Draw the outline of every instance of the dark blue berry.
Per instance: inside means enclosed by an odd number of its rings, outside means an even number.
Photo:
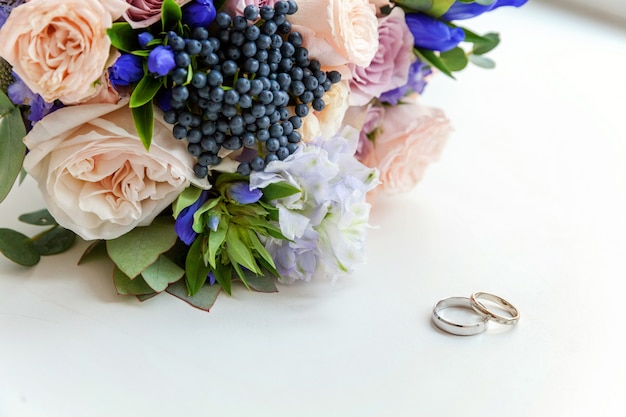
[[[187,39],[185,42],[185,51],[191,55],[197,55],[201,52],[202,48],[202,45],[199,40],[195,39]]]
[[[193,128],[188,131],[186,136],[187,140],[191,143],[198,143],[201,141],[202,137],[202,133],[200,129],[197,128]]]
[[[181,85],[185,83],[188,75],[188,70],[185,68],[176,68],[173,72],[171,76],[172,80],[175,84]]]
[[[241,148],[242,146],[242,142],[240,137],[236,136],[231,136],[226,138],[222,144],[222,148],[223,147],[228,150],[237,150]]]
[[[328,79],[334,84],[339,82],[341,79],[341,74],[337,71],[331,71],[327,73],[327,75]]]
[[[249,147],[251,147],[255,145],[256,141],[255,135],[251,132],[244,132],[241,137],[243,145]]]
[[[260,34],[261,34],[260,30],[257,26],[253,25],[252,26],[248,26],[245,31],[245,35],[247,40],[252,41],[254,41],[258,39]]]
[[[194,88],[200,89],[206,86],[207,84],[207,74],[203,72],[195,72],[192,78],[191,84],[192,84]]]
[[[265,145],[267,150],[270,152],[275,152],[279,149],[280,145],[279,141],[276,137],[272,137],[267,140]]]
[[[167,123],[172,124],[176,123],[177,119],[177,112],[174,110],[170,110],[164,113],[164,119]]]
[[[183,126],[179,124],[174,125],[174,126],[172,130],[173,135],[175,139],[181,139],[185,138],[187,133],[187,129]]]
[[[194,172],[197,178],[204,178],[207,176],[208,172],[208,168],[199,164],[196,164],[194,167]]]
[[[276,154],[279,160],[283,160],[288,157],[290,153],[288,149],[285,147],[280,147],[276,152]]]
[[[253,159],[250,163],[250,168],[251,166],[252,170],[258,171],[263,170],[263,169],[265,166],[265,161],[263,158],[256,156],[258,157],[253,158]]]
[[[238,173],[245,176],[249,175],[251,173],[251,169],[250,164],[246,162],[243,162],[238,166],[237,171]]]
[[[189,153],[193,156],[198,157],[202,152],[202,147],[200,144],[196,143],[189,143],[187,148],[188,152]]]
[[[259,16],[259,8],[253,5],[249,5],[244,8],[244,17],[249,20],[256,20]]]
[[[274,17],[275,12],[274,8],[273,8],[269,6],[262,6],[260,10],[260,15],[262,19],[267,20],[272,20]]]
[[[274,161],[278,160],[278,158],[275,153],[268,153],[265,158],[266,167],[269,163],[270,163]]]
[[[216,15],[215,22],[218,27],[222,29],[224,29],[229,28],[232,22],[232,19],[227,13],[221,12]]]

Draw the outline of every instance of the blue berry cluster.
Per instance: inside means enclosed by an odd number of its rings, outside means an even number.
[[[254,152],[242,152],[238,173],[248,176],[252,170],[261,171],[270,161],[283,160],[297,149],[302,136],[296,131],[302,124],[302,118],[308,115],[310,108],[321,112],[325,105],[322,97],[340,78],[340,73],[322,71],[318,60],[310,59],[300,33],[293,31],[285,16],[297,12],[297,4],[292,0],[276,2],[274,6],[246,6],[243,16],[232,17],[225,13],[218,13],[210,27],[194,27],[187,38],[171,31],[167,35],[167,44],[174,52],[176,67],[167,75],[172,82],[170,108],[165,114],[165,121],[173,125],[174,138],[187,140],[189,153],[196,157],[195,174],[200,178],[207,177],[210,166],[220,164],[219,152],[222,148],[233,151],[248,147]]]

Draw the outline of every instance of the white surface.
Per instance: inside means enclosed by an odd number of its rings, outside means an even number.
[[[524,10],[503,9],[470,22],[475,31],[497,30],[503,34],[503,45],[492,54],[500,66],[493,72],[470,68],[456,82],[440,77],[427,88],[424,102],[444,107],[457,128],[440,163],[430,169],[424,182],[412,194],[384,200],[376,207],[371,221],[380,228],[372,230],[368,243],[369,264],[335,286],[322,282],[280,288],[280,294],[264,295],[238,289],[232,298],[220,297],[209,315],[165,295],[144,303],[115,295],[108,265],[91,264],[73,267],[84,245],[61,256],[46,259],[34,269],[22,269],[0,259],[0,416],[192,416],[424,416],[557,416],[622,415],[626,378],[623,299],[626,288],[626,136],[624,121],[626,33],[530,3]],[[457,338],[437,331],[430,323],[430,307],[442,297],[468,295],[477,289],[502,295],[520,308],[521,320],[513,330],[504,332],[493,326],[486,334]],[[17,227],[16,214],[40,207],[38,195],[31,183],[13,193],[0,210],[3,226]]]

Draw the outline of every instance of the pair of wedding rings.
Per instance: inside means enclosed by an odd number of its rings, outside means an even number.
[[[439,328],[445,332],[457,335],[466,336],[478,334],[486,330],[490,320],[506,325],[514,325],[518,322],[520,315],[518,309],[505,299],[496,295],[484,292],[475,292],[468,297],[451,297],[443,299],[437,302],[433,308],[432,319],[433,323]],[[453,308],[470,310],[474,313],[473,316],[479,318],[477,321],[465,324],[457,323],[445,318],[441,314],[442,310]],[[510,316],[506,316],[494,311],[486,306],[484,301],[489,301],[496,307],[506,313]]]

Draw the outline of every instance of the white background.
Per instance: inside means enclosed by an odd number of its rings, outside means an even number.
[[[624,296],[626,290],[626,146],[625,111],[626,30],[555,11],[534,3],[518,10],[504,8],[467,23],[477,32],[500,31],[504,42],[491,56],[499,63],[495,72],[471,68],[452,81],[440,75],[426,90],[423,102],[444,108],[456,127],[441,161],[430,169],[424,181],[412,194],[381,200],[374,210],[368,246],[369,263],[333,287],[325,281],[282,287],[277,295],[256,294],[239,287],[232,297],[220,297],[210,314],[202,313],[165,294],[144,303],[115,295],[109,265],[95,263],[74,267],[85,244],[63,255],[43,260],[36,268],[24,269],[0,259],[0,416],[194,416],[431,416],[556,416],[624,415],[623,397],[626,387]],[[522,320],[508,332],[497,326],[478,336],[456,337],[440,332],[430,324],[430,309],[440,297],[468,295],[476,289],[500,294],[519,307]],[[14,220],[19,213],[40,208],[42,202],[32,183],[25,184],[0,207],[2,226],[35,232]]]

